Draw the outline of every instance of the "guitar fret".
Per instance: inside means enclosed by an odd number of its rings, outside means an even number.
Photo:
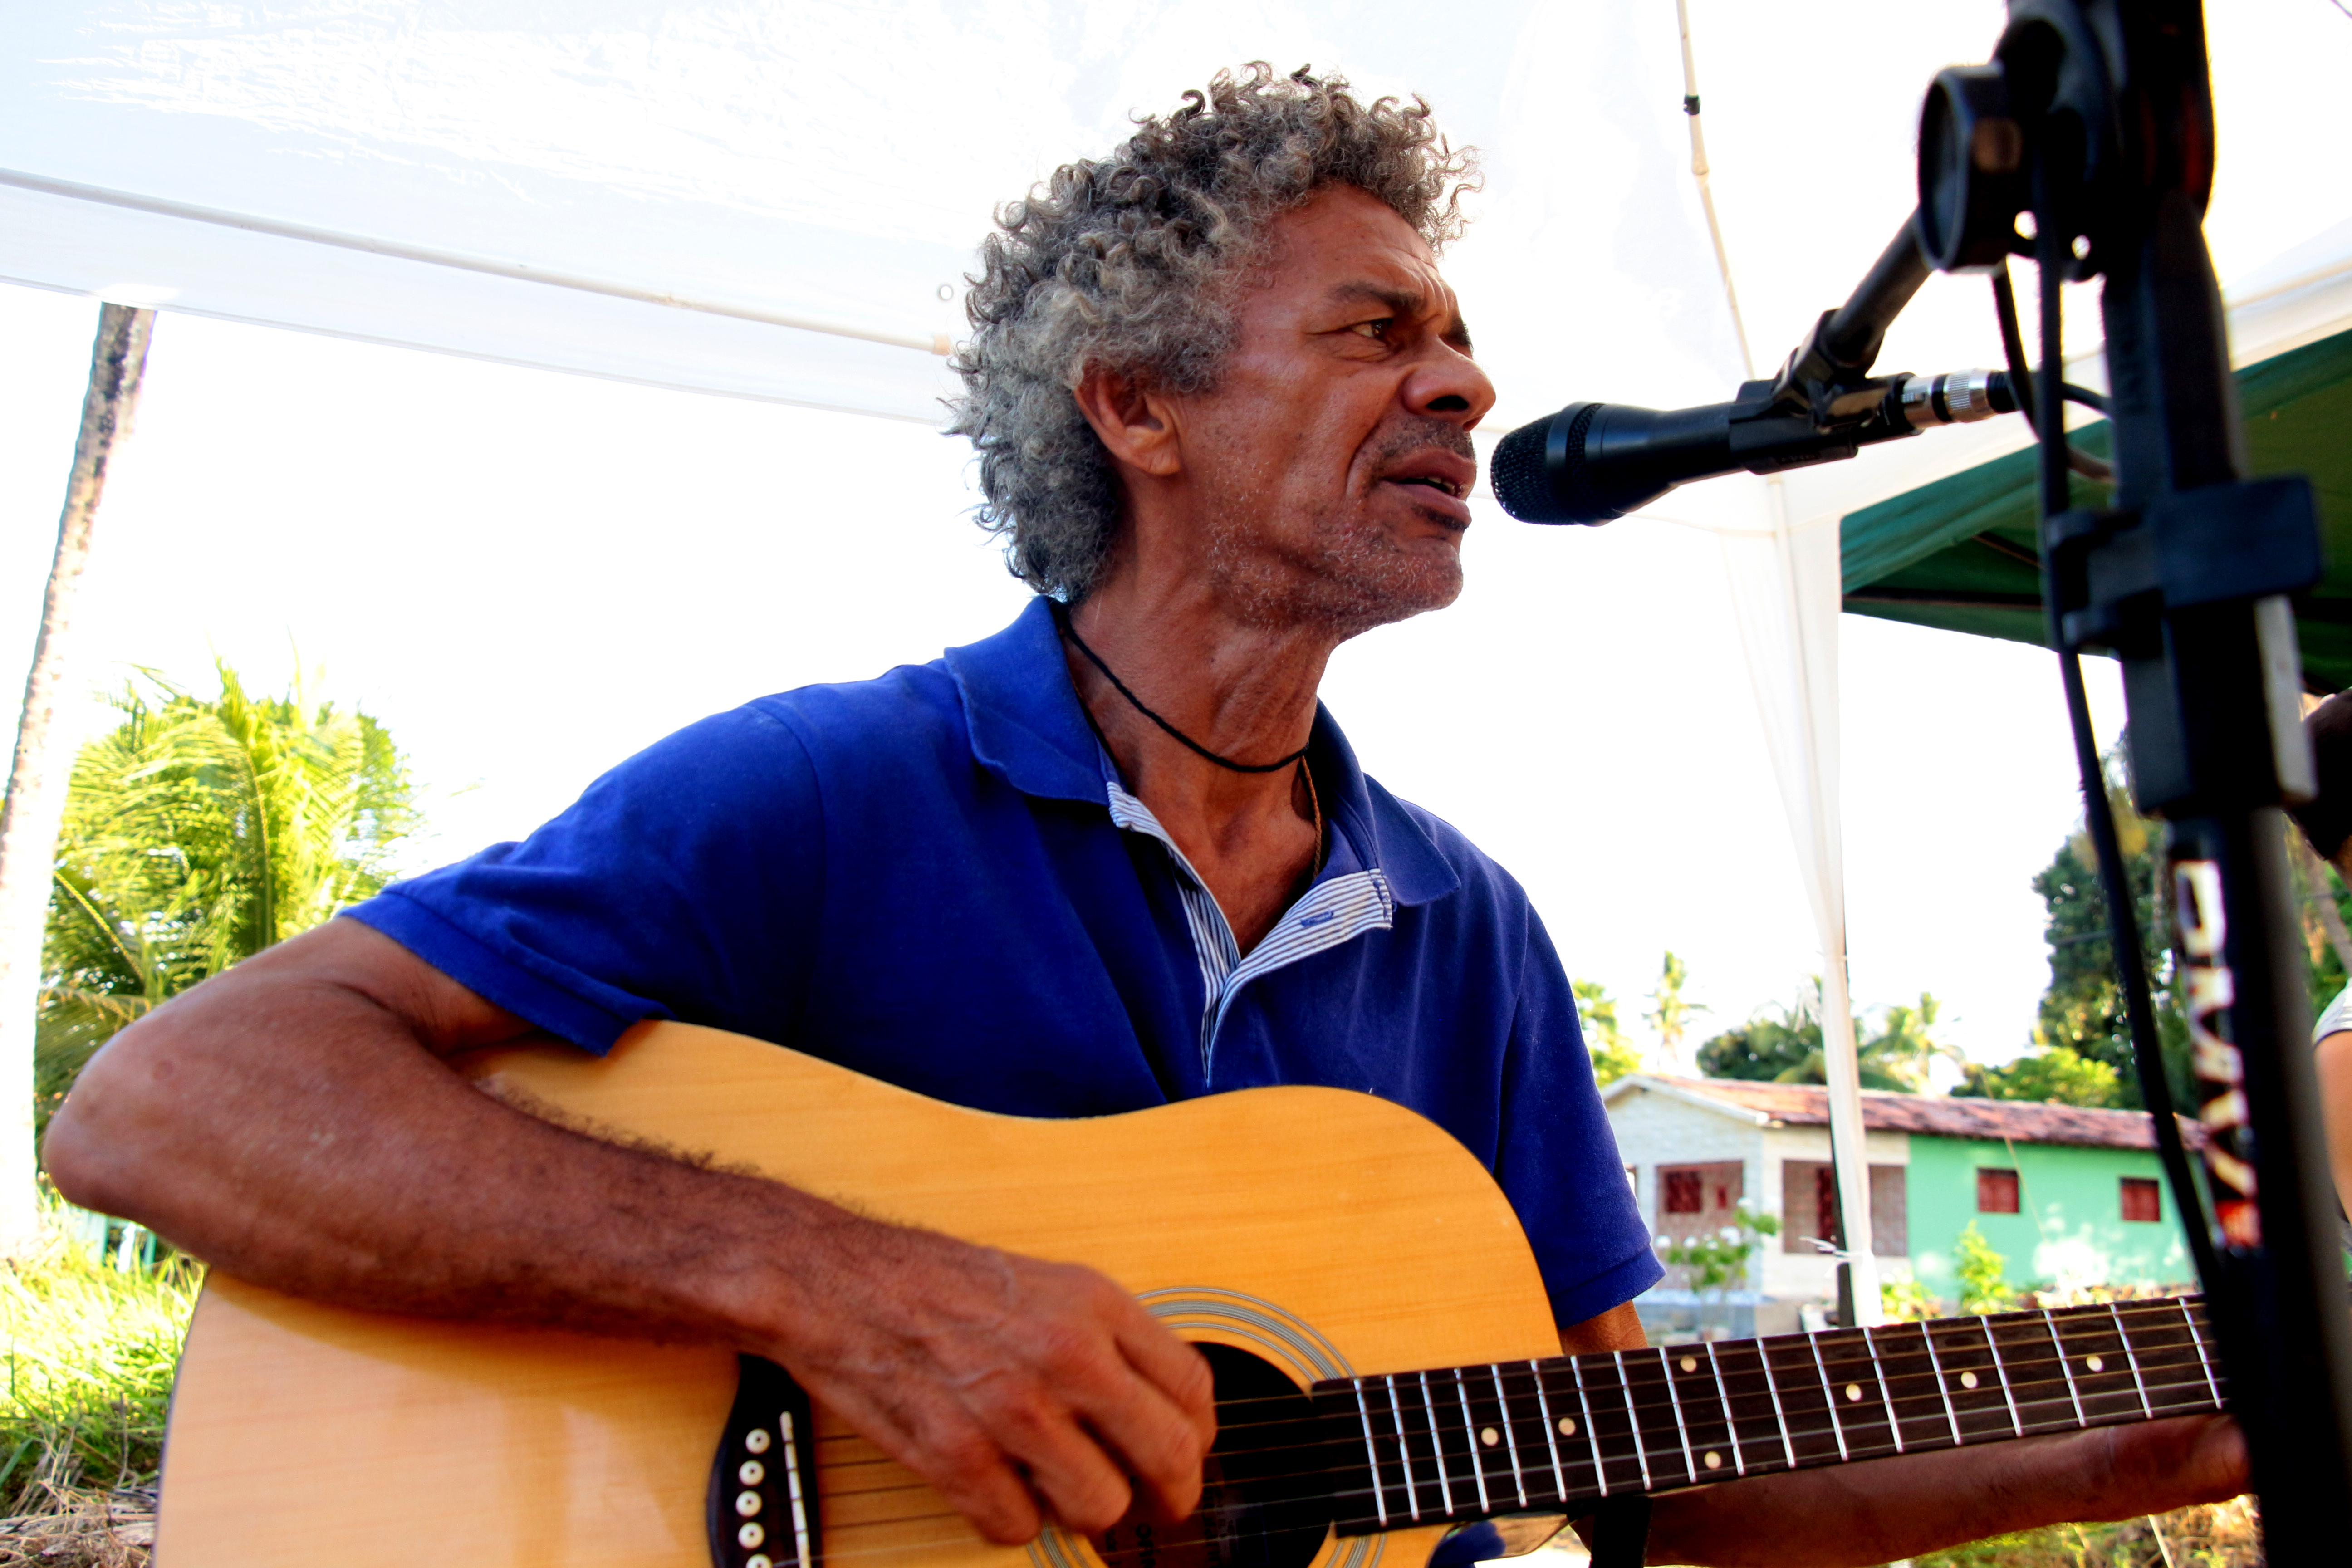
[[[1384,1484],[1381,1480],[1370,1412],[1360,1378],[1351,1379],[1355,1398],[1362,1426],[1365,1450],[1370,1475],[1372,1494],[1380,1527],[1383,1531],[1388,1528],[1389,1517]]]
[[[1937,1347],[1944,1385],[1957,1416],[1961,1436],[1968,1441],[1996,1441],[2015,1436],[2007,1415],[2007,1396],[1999,1384],[1999,1373],[1986,1352],[1989,1318],[1950,1320],[1928,1329]]]
[[[1426,1371],[1419,1374],[1422,1401],[1429,1418],[1433,1467],[1436,1472],[1442,1502],[1442,1517],[1449,1517],[1454,1512],[1450,1480],[1446,1469],[1444,1454],[1439,1435],[1434,1403],[1429,1385]]]
[[[1479,1510],[1482,1514],[1492,1512],[1480,1449],[1485,1445],[1470,1408],[1466,1382],[1457,1372],[1455,1375],[1456,1392],[1465,1424],[1465,1443],[1470,1456],[1473,1474],[1479,1502]]]
[[[2125,1415],[2138,1404],[2134,1376],[2127,1365],[2110,1367],[2109,1361],[2126,1349],[2119,1340],[2110,1350],[2108,1340],[2113,1329],[2101,1320],[2104,1315],[2095,1308],[2088,1312],[2070,1311],[2058,1318],[2060,1343],[2080,1393],[2086,1421],[2096,1424]]]
[[[1609,1493],[1608,1480],[1599,1439],[1599,1428],[1593,1418],[1589,1397],[1584,1384],[1580,1357],[1570,1363],[1575,1379],[1580,1406],[1583,1415],[1583,1423],[1591,1454],[1600,1497],[1606,1498]]]
[[[1776,1455],[1786,1434],[1782,1415],[1767,1373],[1762,1342],[1752,1341],[1723,1343],[1710,1348],[1727,1398],[1730,1425],[1743,1474],[1763,1473],[1784,1463]]]
[[[1797,1467],[1790,1426],[1770,1362],[1768,1346],[1759,1341],[1759,1354],[1774,1409],[1787,1466],[1792,1470]]]
[[[1677,1431],[1685,1458],[1686,1474],[1696,1481],[1697,1471],[1697,1465],[1690,1442],[1688,1428],[1666,1351],[1662,1345],[1658,1352],[1661,1371],[1664,1378]]]
[[[1686,1472],[1694,1481],[1716,1478],[1708,1473],[1724,1471],[1723,1447],[1732,1441],[1731,1413],[1712,1365],[1712,1343],[1694,1343],[1659,1352],[1681,1439]],[[1700,1366],[1699,1355],[1708,1355],[1710,1367]]]
[[[2186,1299],[2181,1299],[2178,1304],[2198,1354],[2213,1403],[2218,1406],[2223,1404],[2203,1340]]]
[[[1836,1394],[1831,1384],[1821,1352],[1821,1334],[1808,1336],[1808,1342],[1822,1385],[1841,1461],[1847,1460],[1850,1457],[1843,1422],[1838,1410]]]
[[[2126,1330],[2120,1312],[2114,1302],[2109,1301],[2108,1310],[2124,1349],[2140,1400],[2145,1415],[2153,1418],[2154,1413],[2137,1352]]]
[[[1644,1490],[1650,1489],[1653,1484],[1648,1460],[1633,1397],[1631,1384],[1626,1375],[1622,1351],[1612,1352],[1616,1363],[1620,1387],[1625,1406],[1636,1457]]]
[[[1516,1428],[1510,1414],[1499,1363],[1489,1363],[1508,1458],[1520,1507],[1524,1510],[1529,1506],[1525,1473],[1521,1463]]]
[[[1389,1374],[1385,1380],[1394,1423],[1401,1468],[1411,1519],[1417,1523],[1422,1519],[1417,1489],[1413,1481],[1409,1443],[1395,1374]]]
[[[1923,1325],[1923,1342],[1931,1363],[1954,1445],[1958,1447],[1964,1442],[1940,1359],[1936,1348],[1932,1326]]]
[[[1552,1415],[1538,1363],[1531,1359],[1528,1363],[1536,1386],[1539,1414],[1542,1420],[1559,1500],[1564,1502],[1568,1496],[1568,1489],[1558,1443],[1559,1433]]]
[[[2078,1387],[2074,1378],[2070,1360],[2058,1331],[2055,1319],[2048,1309],[2043,1309],[2041,1313],[2052,1340],[2054,1354],[2063,1375],[2077,1426],[2087,1426]]]
[[[1935,1364],[1927,1352],[1925,1326],[1916,1321],[1881,1325],[1873,1334],[1878,1346],[1890,1402],[1894,1409],[1893,1436],[1902,1444],[1901,1451],[1934,1450],[1948,1445],[1948,1425],[1943,1416]]]
[[[1725,1412],[1725,1424],[1737,1477],[1745,1477],[1746,1468],[1729,1395],[1726,1388],[1721,1364],[1714,1342],[1708,1342],[1705,1346],[1719,1401]]]
[[[2024,1433],[2006,1366],[2000,1355],[1991,1320],[1988,1318],[1981,1321],[1987,1345],[2000,1384],[2011,1421],[2013,1436],[2022,1437]]]
[[[1862,1331],[1878,1383],[1882,1401],[1887,1415],[1889,1428],[1896,1454],[1904,1453],[1904,1441],[1894,1406],[1892,1394],[1880,1358],[1871,1326],[1864,1324]]]

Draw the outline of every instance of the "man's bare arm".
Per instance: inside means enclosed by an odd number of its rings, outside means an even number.
[[[1963,1542],[2064,1521],[2124,1519],[2236,1496],[2248,1486],[2243,1440],[2229,1417],[2189,1417],[1903,1457],[1701,1487],[1662,1497],[1654,1504],[1646,1558],[1649,1563],[1708,1564],[1719,1568],[1839,1568],[1891,1562]],[[1645,1341],[1630,1303],[1562,1332],[1563,1352],[1571,1354],[1634,1348]]]
[[[123,1032],[94,1059],[48,1131],[44,1158],[61,1192],[79,1204],[134,1219],[239,1277],[319,1300],[454,1318],[520,1321],[642,1338],[713,1341],[775,1359],[864,1433],[933,1484],[994,1541],[1027,1540],[1045,1513],[1091,1533],[1124,1514],[1132,1492],[1173,1515],[1193,1508],[1214,1417],[1206,1364],[1103,1276],[873,1222],[780,1184],[708,1171],[572,1134],[518,1113],[470,1087],[445,1061],[457,1051],[523,1037],[528,1027],[362,924],[341,919],[263,953],[173,1001]]]

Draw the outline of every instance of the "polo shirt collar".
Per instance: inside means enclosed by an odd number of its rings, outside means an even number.
[[[1004,630],[980,642],[945,651],[944,663],[961,697],[974,760],[1011,786],[1031,796],[1107,805],[1097,742],[1075,694],[1048,600],[1040,595]],[[1318,780],[1325,788],[1324,806],[1357,847],[1367,866],[1381,868],[1398,904],[1424,904],[1454,890],[1459,879],[1424,828],[1386,791],[1365,776],[1348,741],[1319,701],[1310,742]]]

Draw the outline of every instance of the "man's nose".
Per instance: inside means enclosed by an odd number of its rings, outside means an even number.
[[[1492,408],[1496,396],[1494,385],[1476,362],[1453,345],[1441,342],[1409,379],[1403,391],[1406,405],[1414,412],[1445,419],[1465,429],[1474,428]]]

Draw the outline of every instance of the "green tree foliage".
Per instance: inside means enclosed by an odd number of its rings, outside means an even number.
[[[1643,1069],[1642,1053],[1624,1035],[1617,1019],[1617,1005],[1599,981],[1574,980],[1571,985],[1583,1037],[1592,1060],[1596,1081],[1604,1087],[1619,1078]]]
[[[37,1103],[43,1122],[92,1052],[118,1029],[181,990],[289,935],[321,922],[384,885],[391,851],[415,826],[415,788],[401,753],[373,717],[308,700],[300,679],[284,697],[252,697],[233,668],[219,664],[220,695],[199,699],[149,673],[116,697],[118,727],[84,745],[74,765],[59,841],[45,944],[44,982],[37,1050]]]
[[[2105,1062],[2084,1057],[2063,1045],[2026,1055],[2000,1068],[1990,1068],[1970,1062],[1965,1067],[1966,1081],[1953,1091],[1954,1096],[2048,1102],[2094,1108],[2112,1108],[2123,1104],[2123,1087],[2116,1068]]]
[[[2134,1109],[2141,1103],[2125,1009],[2116,973],[2097,859],[2086,830],[2077,827],[2032,884],[2046,907],[2045,938],[2050,946],[2051,980],[2039,1005],[2036,1043],[2108,1068],[2117,1081],[2114,1104]],[[2186,1046],[2186,1030],[2165,989],[2170,969],[2164,911],[2158,899],[2162,856],[2161,830],[2134,809],[2116,757],[2111,753],[2107,785],[2147,970],[2168,1048]],[[2077,1074],[2071,1080],[2078,1089],[2085,1081]],[[2009,1093],[1997,1098],[2040,1098]]]
[[[1745,1025],[1714,1037],[1699,1048],[1698,1060],[1702,1072],[1712,1077],[1793,1083],[1825,1084],[1821,982],[1817,976],[1791,1005],[1757,1012]],[[1953,1048],[1935,1040],[1931,1032],[1940,1005],[1931,994],[1923,992],[1916,1007],[1895,1005],[1876,1010],[1876,1019],[1858,1018],[1857,1062],[1862,1087],[1917,1093],[1927,1087],[1928,1067],[1936,1056],[1958,1057]]]
[[[2004,1278],[2005,1257],[1992,1248],[1972,1219],[1960,1232],[1955,1245],[1954,1270],[1960,1286],[1960,1310],[1966,1314],[1987,1314],[2007,1310],[2015,1299]]]

